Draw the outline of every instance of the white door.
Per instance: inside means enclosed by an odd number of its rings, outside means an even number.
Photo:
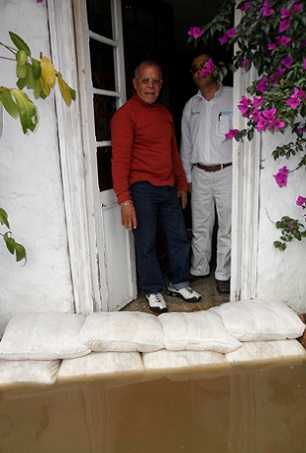
[[[78,66],[79,74],[82,129],[86,176],[90,250],[95,292],[95,309],[105,311],[118,310],[137,297],[135,255],[134,257],[133,236],[120,225],[120,209],[112,186],[111,171],[111,147],[109,123],[112,115],[126,100],[122,26],[121,17],[121,0],[75,0],[74,5]]]

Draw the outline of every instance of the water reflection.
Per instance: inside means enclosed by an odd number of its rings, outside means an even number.
[[[306,359],[296,358],[291,360],[266,363],[198,368],[188,371],[163,374],[115,376],[111,378],[58,383],[50,387],[35,387],[2,389],[0,396],[0,452],[75,453],[99,452],[116,453],[176,453],[182,451],[192,453],[216,453],[220,452],[239,453],[249,452],[268,453],[305,453],[306,399]]]

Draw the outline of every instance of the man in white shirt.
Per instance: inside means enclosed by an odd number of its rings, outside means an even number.
[[[186,103],[183,111],[181,127],[181,157],[191,195],[192,233],[192,253],[190,275],[193,279],[208,276],[210,272],[210,265],[212,253],[212,237],[216,211],[218,216],[217,257],[215,275],[218,291],[222,293],[229,293],[230,289],[231,257],[231,219],[232,197],[232,141],[226,139],[225,135],[232,127],[233,95],[233,87],[225,87],[216,80],[210,72],[214,66],[211,58],[211,54],[208,50],[193,59],[191,69],[193,80],[199,89],[197,93]]]

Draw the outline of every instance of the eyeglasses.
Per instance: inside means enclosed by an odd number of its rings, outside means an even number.
[[[154,85],[160,85],[162,83],[162,79],[148,78],[137,78],[138,81],[144,85],[148,85],[150,82]]]
[[[204,60],[198,64],[191,66],[190,71],[191,74],[194,74],[200,70],[204,69],[205,66],[208,60]]]

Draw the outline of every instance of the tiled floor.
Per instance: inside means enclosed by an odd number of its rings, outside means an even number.
[[[164,297],[168,307],[168,312],[189,312],[193,311],[206,310],[209,308],[229,301],[229,294],[221,294],[217,291],[215,279],[213,275],[211,275],[207,278],[199,279],[194,282],[191,282],[190,286],[202,295],[201,301],[196,303],[188,303],[177,297],[172,297],[164,293]],[[123,310],[128,311],[138,311],[152,313],[144,296],[144,294],[140,293],[138,298],[125,307]]]

